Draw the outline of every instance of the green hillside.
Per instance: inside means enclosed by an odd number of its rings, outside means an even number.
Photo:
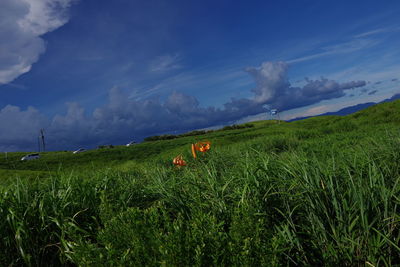
[[[345,117],[333,116],[317,117],[295,122],[260,121],[251,123],[253,127],[221,130],[167,140],[145,142],[129,147],[117,147],[90,151],[78,154],[70,152],[46,152],[37,160],[23,162],[19,159],[28,153],[11,153],[0,158],[0,216],[5,219],[0,221],[0,266],[21,265],[146,266],[227,266],[335,265],[365,265],[380,266],[400,264],[400,207],[400,101],[376,105]],[[194,159],[191,154],[190,144],[205,140],[211,141],[211,150]],[[172,159],[181,154],[188,165],[180,167],[172,165]]]
[[[400,102],[396,101],[377,105],[348,116],[333,116],[317,117],[291,123],[272,121],[260,121],[250,123],[255,127],[235,130],[220,130],[201,135],[183,137],[170,140],[165,140],[146,142],[129,147],[119,146],[112,148],[99,149],[77,154],[70,152],[49,152],[41,153],[41,160],[23,162],[19,159],[27,154],[26,152],[8,153],[7,158],[5,156],[0,157],[0,170],[11,170],[17,172],[21,170],[44,171],[52,171],[87,168],[117,167],[133,161],[138,162],[157,160],[169,160],[178,153],[185,153],[189,156],[189,145],[200,140],[211,140],[214,149],[222,149],[240,144],[257,141],[264,145],[266,152],[269,147],[273,151],[297,147],[314,151],[319,148],[312,145],[318,143],[334,142],[335,146],[343,146],[355,144],[354,142],[361,143],[375,134],[384,134],[396,129],[400,122],[399,112]],[[346,132],[345,138],[340,141],[334,138]]]

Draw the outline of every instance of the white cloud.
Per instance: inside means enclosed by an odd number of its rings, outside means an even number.
[[[363,66],[357,66],[342,70],[338,72],[328,74],[331,78],[342,80],[351,77],[354,79],[363,79],[368,78],[368,81],[373,82],[393,79],[399,76],[400,70],[400,65],[393,65],[385,64],[385,62],[373,61],[369,65]]]
[[[151,72],[163,72],[178,69],[182,68],[181,67],[180,63],[179,65],[180,57],[178,54],[172,55],[167,54],[169,55],[164,55],[157,58],[153,61],[151,63],[149,68]]]
[[[70,6],[75,0],[2,0],[0,11],[0,84],[9,83],[21,75],[30,71],[32,64],[36,62],[41,54],[45,52],[45,42],[41,36],[56,29],[65,24],[68,20],[68,10]]]
[[[288,65],[284,62],[264,62],[260,68],[256,68],[250,67],[245,70],[252,75],[255,80],[257,87],[252,90],[255,94],[255,101],[259,103],[266,103],[275,98],[277,94],[284,94],[286,90],[290,85],[287,76]]]
[[[333,80],[329,80],[325,78],[316,79],[316,80],[305,79],[306,84],[302,87],[294,87],[289,83],[287,75],[288,68],[288,64],[284,62],[265,62],[259,67],[250,67],[245,70],[252,75],[256,83],[256,87],[252,90],[255,94],[254,102],[263,105],[267,105],[271,108],[275,108],[281,111],[302,107],[317,103],[323,100],[339,98],[345,95],[345,91],[358,87],[362,87],[366,85],[366,81],[354,81],[343,83],[339,83]]]
[[[175,90],[176,91],[191,91],[191,94],[196,94],[196,97],[200,97],[205,87],[206,86],[208,90],[213,89],[213,99],[208,99],[208,103],[212,102],[212,105],[217,105],[228,99],[226,96],[232,95],[232,92],[242,91],[244,88],[248,88],[252,83],[251,78],[244,72],[242,67],[229,68],[225,67],[223,69],[215,70],[205,69],[201,69],[194,71],[184,71],[168,77],[155,84],[151,85],[146,88],[138,88],[131,93],[130,97],[138,100],[142,100],[150,97],[159,96],[163,97]],[[205,86],[204,81],[208,81]]]
[[[311,60],[327,56],[350,53],[372,47],[380,43],[380,41],[371,39],[356,38],[349,41],[333,45],[327,46],[320,48],[321,52],[311,54],[306,56],[295,58],[291,60],[285,61],[290,64],[302,62]]]
[[[354,36],[356,38],[360,38],[375,35],[383,33],[391,32],[395,32],[400,30],[400,27],[388,27],[386,28],[380,28],[364,32],[361,33]]]

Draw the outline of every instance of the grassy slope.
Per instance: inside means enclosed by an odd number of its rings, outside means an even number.
[[[36,161],[22,162],[19,159],[28,153],[8,153],[8,159],[0,157],[0,170],[9,170],[56,171],[62,169],[75,169],[93,167],[116,167],[130,161],[142,162],[157,159],[167,160],[176,155],[188,151],[188,145],[199,140],[210,140],[215,148],[234,146],[240,143],[244,143],[258,138],[261,143],[273,139],[283,142],[294,142],[302,147],[307,146],[297,141],[304,141],[311,144],[326,142],[333,138],[335,145],[342,145],[354,138],[358,141],[377,132],[385,133],[386,130],[390,131],[400,123],[398,114],[399,102],[393,102],[374,106],[346,117],[333,116],[317,117],[295,122],[278,124],[272,121],[264,121],[254,122],[255,128],[223,131],[218,131],[204,135],[186,137],[170,140],[147,142],[130,147],[120,146],[110,149],[94,150],[75,155],[70,152],[53,152],[41,153],[42,158]],[[346,141],[335,140],[335,136],[343,134],[347,132]]]
[[[41,264],[73,262],[85,265],[144,265],[228,265],[337,264],[354,265],[366,263],[388,265],[399,262],[399,184],[400,154],[399,149],[400,101],[377,105],[345,117],[329,116],[279,124],[269,121],[254,122],[255,128],[214,132],[203,136],[194,136],[139,144],[132,147],[120,147],[75,155],[65,152],[44,153],[39,161],[19,162],[22,153],[9,153],[8,160],[0,159],[0,177],[3,184],[0,213],[6,220],[0,223],[0,264],[21,263]],[[211,140],[213,149],[198,160],[191,159],[189,144],[201,140]],[[179,169],[171,166],[171,159],[181,153],[188,162],[188,166]]]

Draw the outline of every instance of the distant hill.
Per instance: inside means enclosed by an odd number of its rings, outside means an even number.
[[[295,118],[287,121],[288,122],[301,120],[313,117],[323,116],[332,115],[343,116],[348,115],[367,108],[374,105],[381,103],[390,102],[395,100],[400,99],[400,93],[396,94],[389,98],[381,101],[379,102],[369,102],[347,107],[334,112],[329,112],[313,116],[308,116]]]

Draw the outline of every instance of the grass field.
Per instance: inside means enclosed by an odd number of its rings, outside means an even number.
[[[317,117],[289,123],[270,121],[254,122],[252,128],[217,131],[203,135],[183,137],[169,140],[146,142],[130,147],[119,147],[87,152],[75,155],[70,152],[44,152],[41,159],[29,162],[18,160],[27,153],[11,153],[0,159],[0,256],[0,266],[28,265],[35,266],[51,265],[110,266],[276,266],[288,265],[391,266],[400,264],[400,101],[377,105],[345,117]],[[191,156],[190,143],[211,140],[211,150],[195,159]],[[185,167],[172,166],[172,159],[180,153],[187,162]]]

